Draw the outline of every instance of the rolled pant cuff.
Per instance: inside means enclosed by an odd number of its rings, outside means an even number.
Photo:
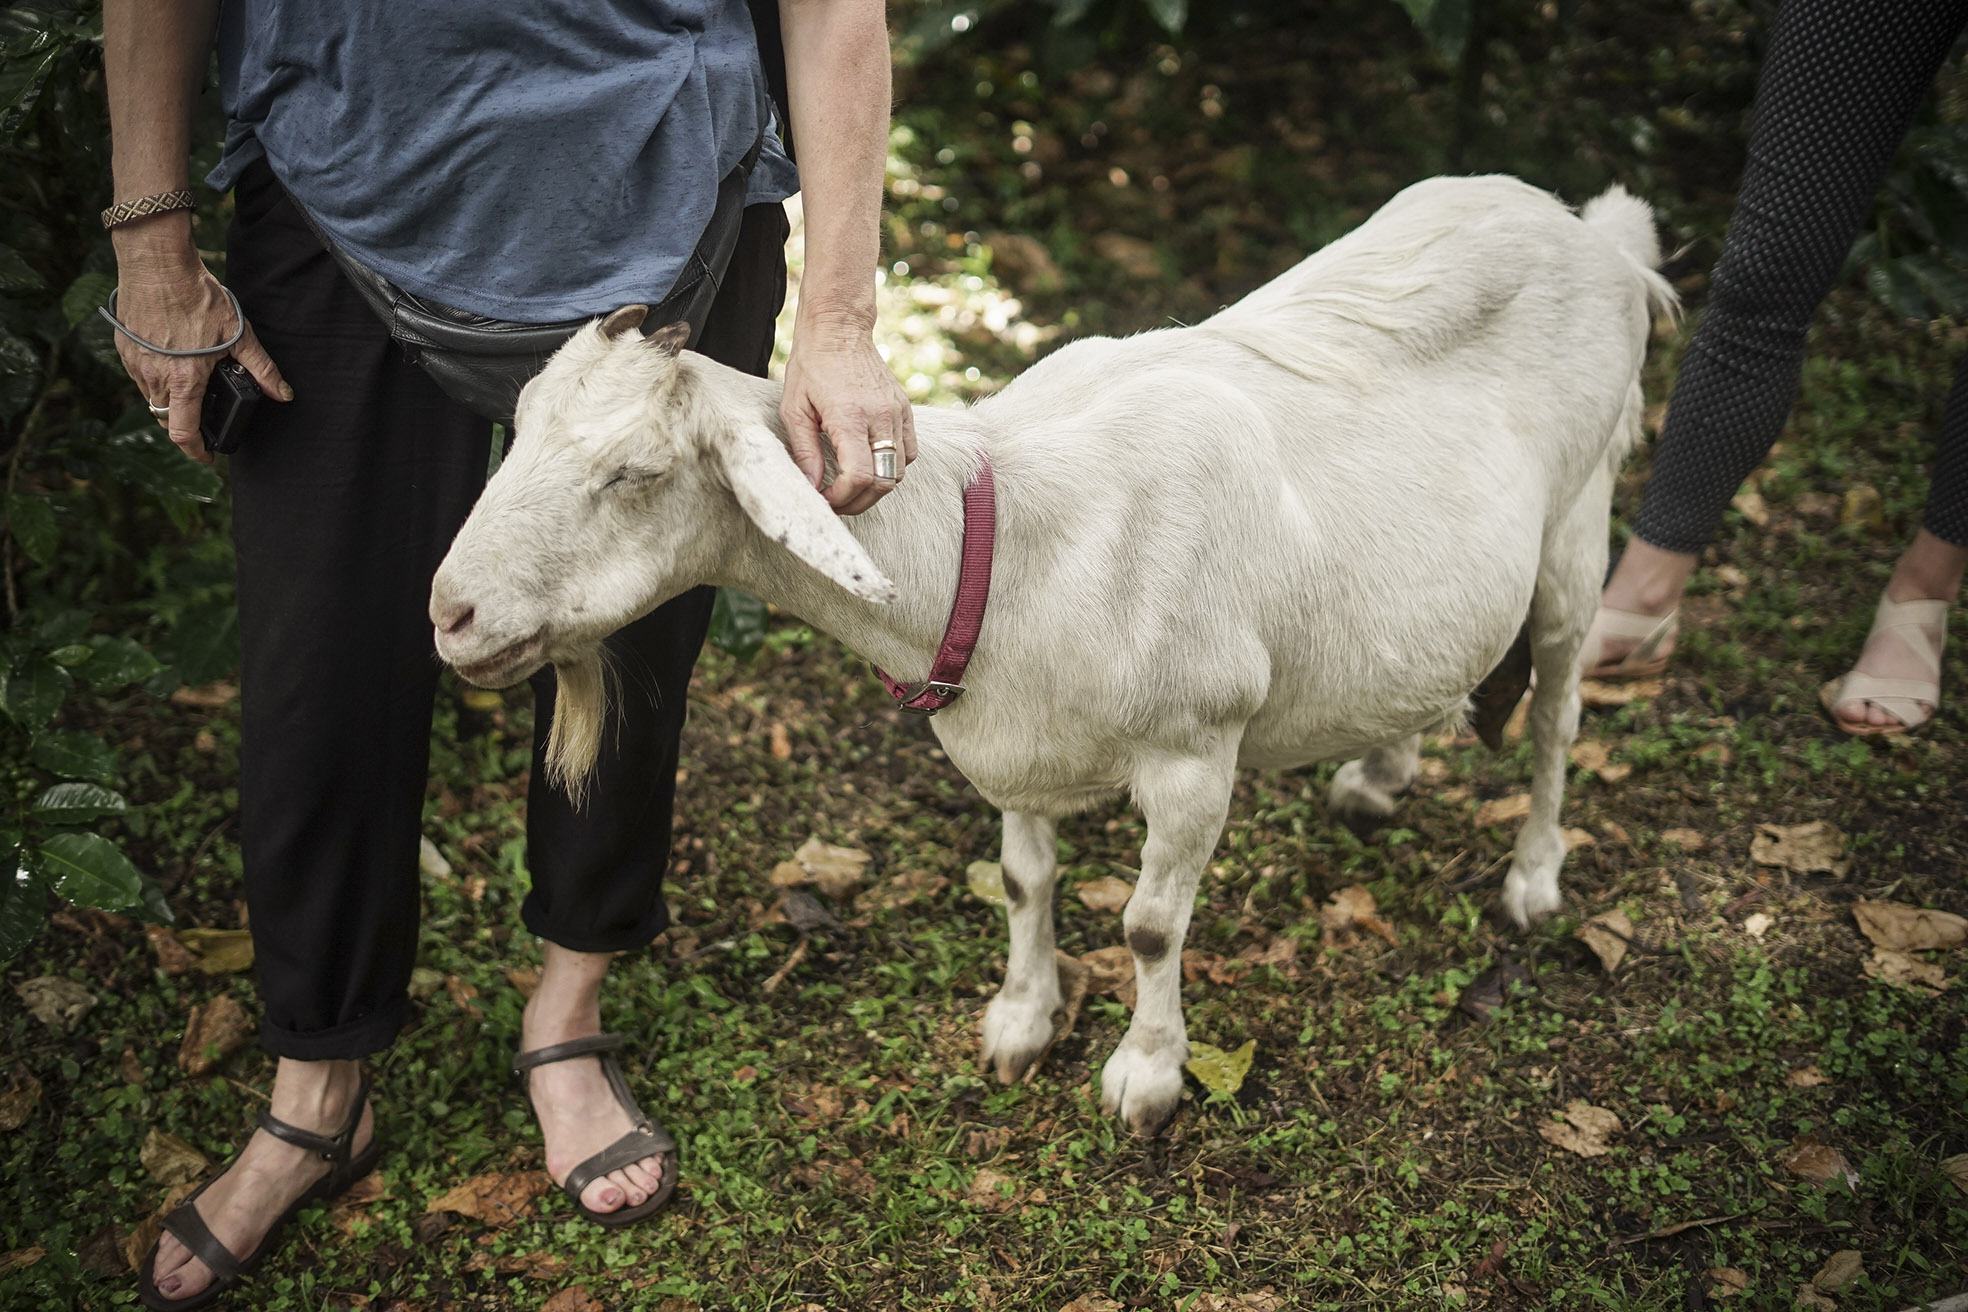
[[[528,931],[541,939],[571,951],[587,953],[618,953],[638,950],[646,947],[669,926],[668,908],[660,897],[650,913],[636,926],[624,932],[602,936],[587,932],[561,930],[548,923],[547,917],[537,912],[529,902],[522,904],[521,918]]]
[[[400,999],[362,1019],[326,1030],[300,1032],[283,1029],[268,1021],[263,1022],[260,1033],[261,1044],[272,1056],[305,1061],[356,1060],[387,1048],[401,1031],[407,1015],[407,1001]]]

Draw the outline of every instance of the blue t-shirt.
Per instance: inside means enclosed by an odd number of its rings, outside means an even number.
[[[413,294],[488,317],[538,323],[604,313],[625,304],[656,301],[669,291],[712,215],[718,182],[743,158],[772,117],[755,38],[744,0],[542,0],[466,4],[453,0],[224,0],[218,38],[223,104],[232,122],[222,161],[207,181],[223,191],[260,156],[335,242]],[[782,200],[798,189],[794,168],[770,129],[750,181],[749,204]]]

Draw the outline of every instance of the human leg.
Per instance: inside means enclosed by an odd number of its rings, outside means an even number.
[[[1790,0],[1779,12],[1759,85],[1747,161],[1724,251],[1714,271],[1710,299],[1678,375],[1635,535],[1601,598],[1604,609],[1642,616],[1668,617],[1736,490],[1767,454],[1795,401],[1805,338],[1816,308],[1837,275],[1894,152],[1937,69],[1968,16],[1961,0],[1929,0],[1915,4],[1853,4],[1838,0]],[[1587,643],[1590,672],[1607,672],[1641,640],[1608,637]],[[1659,657],[1671,649],[1671,637],[1655,644]]]
[[[416,947],[416,860],[435,670],[425,609],[428,580],[484,478],[490,426],[462,412],[406,361],[322,250],[268,170],[260,165],[240,183],[227,272],[246,313],[295,390],[295,401],[261,406],[238,453],[230,458],[242,647],[241,839],[264,1014],[263,1044],[280,1059],[271,1097],[273,1115],[308,1132],[333,1133],[354,1113],[362,1057],[389,1044],[405,1016],[404,992]],[[195,1204],[199,1218],[230,1253],[243,1256],[257,1246],[271,1221],[329,1169],[318,1156],[261,1130]],[[153,1279],[166,1300],[189,1301],[210,1284],[212,1272],[169,1234],[159,1241]],[[363,1111],[355,1148],[369,1144],[372,1118]]]
[[[708,626],[714,591],[705,587],[678,597],[610,638],[606,646],[620,712],[608,721],[596,774],[579,809],[549,784],[542,763],[555,695],[551,670],[535,677],[536,763],[529,800],[529,859],[535,885],[521,910],[527,926],[546,941],[542,982],[527,1010],[520,1045],[526,1052],[600,1033],[599,991],[613,954],[644,946],[668,924],[660,883],[667,867],[678,748],[690,672]],[[728,365],[763,376],[771,359],[774,322],[785,292],[785,216],[777,205],[747,210],[736,251],[695,349]],[[529,1075],[529,1088],[546,1137],[549,1175],[565,1180],[565,1170],[627,1134],[632,1122],[594,1059],[539,1066]],[[605,1175],[583,1190],[581,1202],[596,1213],[638,1206],[676,1172],[675,1162],[652,1156]]]

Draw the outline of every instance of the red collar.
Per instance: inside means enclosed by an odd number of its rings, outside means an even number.
[[[960,571],[955,600],[942,642],[924,682],[906,686],[877,667],[875,672],[903,711],[931,716],[955,701],[964,692],[963,677],[976,645],[988,600],[996,527],[995,482],[988,456],[981,455],[978,475],[964,489],[964,530]]]

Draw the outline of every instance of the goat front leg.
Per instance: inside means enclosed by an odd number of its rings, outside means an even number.
[[[1189,1052],[1181,1004],[1181,953],[1201,873],[1220,835],[1226,817],[1234,771],[1234,745],[1216,758],[1183,758],[1136,770],[1135,794],[1149,825],[1141,877],[1124,913],[1124,926],[1136,973],[1137,1007],[1129,1029],[1101,1072],[1102,1110],[1120,1116],[1137,1135],[1152,1135],[1172,1117],[1182,1094],[1182,1071]]]
[[[1418,766],[1421,737],[1419,733],[1374,748],[1361,758],[1343,764],[1335,774],[1328,791],[1328,812],[1363,839],[1394,815],[1400,796],[1412,785]]]
[[[1053,900],[1056,877],[1056,826],[1051,819],[1027,813],[1003,813],[1002,862],[1009,927],[1009,951],[1004,985],[988,1007],[983,1020],[982,1062],[1007,1085],[1021,1077],[1040,1059],[1051,1044],[1064,1001],[1058,977],[1053,920]]]

